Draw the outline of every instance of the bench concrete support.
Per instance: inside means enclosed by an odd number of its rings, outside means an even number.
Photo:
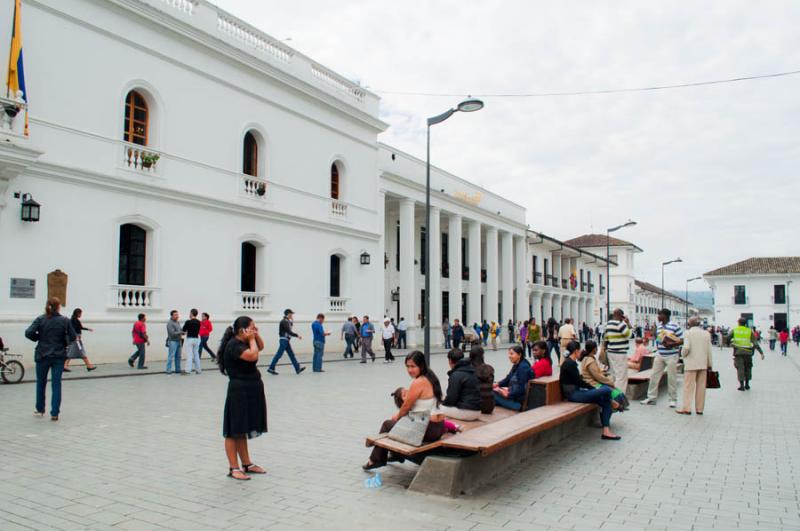
[[[454,497],[461,495],[473,493],[481,487],[503,476],[528,458],[536,455],[542,449],[555,444],[591,424],[598,414],[596,409],[535,435],[525,440],[507,447],[487,456],[478,454],[466,457],[426,456],[408,489],[412,491]]]

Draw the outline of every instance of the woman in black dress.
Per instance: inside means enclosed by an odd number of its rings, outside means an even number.
[[[267,431],[267,410],[264,387],[260,373],[256,366],[260,352],[264,345],[253,320],[245,316],[240,316],[225,332],[218,351],[217,360],[221,372],[229,377],[223,423],[223,435],[225,439],[225,450],[229,463],[229,477],[239,480],[250,480],[249,474],[266,474],[265,470],[251,461],[248,450],[248,439],[259,436]]]
[[[96,369],[96,365],[91,364],[87,356],[82,340],[82,331],[94,331],[90,328],[84,327],[80,319],[82,315],[82,309],[76,308],[73,312],[70,321],[77,338],[67,349],[67,358],[64,367],[64,372],[70,372],[69,365],[71,359],[83,359],[87,371],[92,371]]]

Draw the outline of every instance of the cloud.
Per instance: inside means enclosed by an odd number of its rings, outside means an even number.
[[[684,279],[753,255],[800,255],[800,244],[792,218],[800,194],[798,133],[800,128],[800,76],[658,92],[553,98],[486,98],[486,109],[472,115],[458,115],[433,129],[432,156],[437,165],[526,206],[531,227],[565,239],[634,218],[639,225],[618,234],[646,250],[637,257],[637,275],[644,280],[660,284],[661,262],[681,255],[685,263],[668,266],[667,286],[682,290]],[[329,67],[376,90],[455,93],[542,92],[601,89],[697,81],[797,69],[800,65],[800,4],[788,0],[754,3],[743,0],[715,0],[700,4],[677,1],[642,2],[631,0],[610,2],[497,0],[480,2],[363,0],[333,3],[316,0],[292,3],[272,1],[217,0],[218,4],[277,38],[292,36],[289,44]],[[392,125],[379,139],[417,156],[424,155],[424,120],[458,102],[458,98],[387,95],[383,96],[381,117]]]

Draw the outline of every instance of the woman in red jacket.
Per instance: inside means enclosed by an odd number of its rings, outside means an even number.
[[[785,328],[779,332],[778,337],[780,345],[780,349],[783,356],[787,356],[787,351],[789,336],[788,330]]]
[[[547,346],[547,342],[539,340],[534,343],[532,349],[535,361],[532,368],[534,378],[538,378],[552,375],[552,363]]]
[[[208,313],[204,312],[203,311],[200,325],[199,338],[200,336],[199,356],[201,357],[204,350],[208,352],[212,360],[216,360],[216,355],[208,346],[208,342],[210,334],[213,330],[213,326]]]

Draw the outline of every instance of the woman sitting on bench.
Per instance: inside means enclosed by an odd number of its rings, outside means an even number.
[[[615,380],[606,373],[600,365],[595,357],[597,353],[597,343],[591,339],[585,342],[585,347],[579,358],[580,364],[580,373],[582,378],[594,388],[598,388],[602,386],[606,386],[612,389],[611,401],[612,407],[615,411],[621,412],[629,408],[629,403],[623,392],[619,389],[615,388]]]
[[[532,350],[534,359],[536,360],[532,368],[533,374],[533,378],[539,378],[552,375],[552,363],[546,342],[540,340],[533,343]]]
[[[646,347],[642,338],[636,338],[635,343],[636,343],[636,347],[633,355],[629,357],[627,362],[629,368],[637,371],[641,371],[642,360],[644,356],[648,355],[650,350]]]
[[[519,345],[513,345],[508,350],[509,361],[512,363],[512,367],[507,377],[494,384],[494,396],[496,405],[519,412],[522,408],[522,402],[524,401],[528,383],[533,374],[530,364],[525,358],[523,348]]]
[[[419,351],[413,351],[406,356],[405,363],[408,374],[413,380],[401,408],[391,419],[383,422],[379,433],[388,433],[399,419],[409,413],[430,412],[430,421],[422,442],[433,442],[439,440],[444,433],[444,416],[437,410],[442,398],[442,392],[440,382],[432,370],[428,368],[424,354]],[[368,461],[362,468],[366,471],[381,467],[392,461],[404,461],[401,457],[390,456],[388,450],[378,446],[374,446]]]
[[[620,436],[615,435],[610,429],[610,420],[612,412],[611,395],[612,389],[605,386],[594,388],[581,377],[578,367],[577,361],[580,354],[580,344],[576,341],[571,341],[566,348],[566,353],[560,369],[560,384],[563,396],[571,402],[597,404],[601,408],[600,415],[602,427],[602,433],[601,438],[605,440],[621,440]]]

